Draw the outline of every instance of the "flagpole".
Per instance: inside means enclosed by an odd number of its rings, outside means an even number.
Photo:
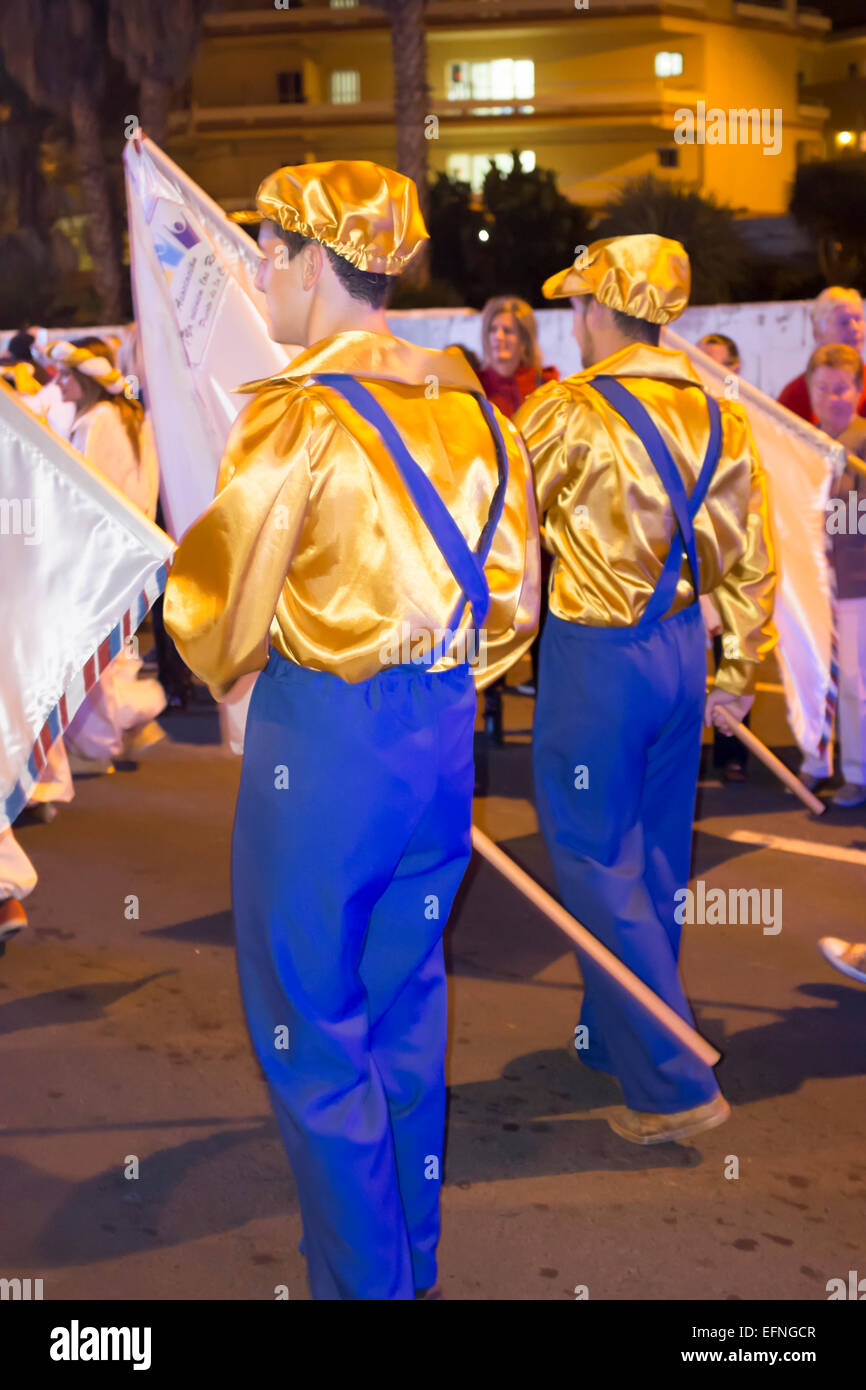
[[[827,808],[826,804],[808,790],[792,771],[779,759],[742,723],[733,719],[722,704],[715,708],[721,710],[728,728],[729,735],[735,737],[781,780],[802,801],[805,806],[817,816],[824,814]]]
[[[706,1065],[713,1066],[720,1060],[720,1054],[594,936],[473,824],[471,831],[472,847],[481,855],[558,927],[588,956],[613,979],[662,1026]]]

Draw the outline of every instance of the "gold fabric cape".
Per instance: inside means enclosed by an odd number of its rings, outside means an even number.
[[[221,699],[240,676],[264,668],[270,642],[287,660],[355,682],[370,678],[425,636],[446,628],[459,596],[459,589],[379,437],[335,392],[308,380],[316,372],[341,372],[360,377],[388,414],[474,549],[485,522],[498,477],[492,438],[477,403],[468,393],[482,388],[459,350],[429,351],[385,334],[356,331],[336,334],[305,351],[276,376],[239,388],[254,394],[232,429],[221,466],[216,499],[182,539],[166,590],[164,620],[185,662]],[[499,416],[508,451],[509,479],[503,512],[485,568],[493,597],[486,622],[485,665],[474,672],[479,689],[496,679],[527,649],[538,626],[539,550],[530,467],[520,440],[508,421]],[[434,670],[454,664],[447,656]],[[471,626],[467,611],[460,632]]]
[[[550,583],[550,610],[567,621],[597,626],[630,626],[639,621],[661,573],[674,533],[673,512],[661,482],[640,440],[591,386],[593,374],[615,375],[648,408],[680,470],[687,493],[692,492],[709,436],[708,412],[702,391],[691,389],[700,382],[683,353],[634,343],[565,381],[548,383],[527,399],[513,420],[525,440],[532,462],[539,516],[546,545],[555,556]],[[702,586],[712,594],[722,618],[724,658],[715,685],[739,695],[753,690],[757,665],[776,643],[772,614],[775,571],[767,518],[766,484],[743,409],[734,402],[722,400],[723,445],[710,492],[694,523]],[[684,562],[671,615],[695,600],[688,566]]]

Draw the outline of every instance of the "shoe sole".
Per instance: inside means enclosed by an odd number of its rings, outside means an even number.
[[[849,966],[826,950],[819,941],[819,949],[824,957],[834,968],[848,977],[853,979],[861,983],[866,984],[866,975],[862,971],[858,971],[855,967]]]
[[[613,1131],[628,1141],[643,1146],[672,1142],[695,1135],[721,1125],[731,1116],[730,1105],[725,1110],[712,1115],[701,1121],[685,1125],[676,1130],[669,1130],[660,1135],[639,1136],[619,1125],[615,1118],[609,1118],[608,1123]]]

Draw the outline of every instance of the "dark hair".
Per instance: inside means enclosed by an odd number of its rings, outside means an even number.
[[[33,363],[32,347],[35,340],[32,334],[25,331],[19,331],[12,335],[7,345],[7,353],[18,362]]]
[[[49,374],[41,364],[35,361],[32,355],[32,349],[35,339],[33,335],[25,331],[14,333],[7,345],[7,354],[17,362],[26,364],[31,367],[34,378],[40,386],[46,385],[50,380]]]
[[[383,307],[387,302],[394,277],[379,273],[367,272],[353,265],[329,247],[323,246],[332,267],[343,287],[351,297],[368,304],[373,308]],[[314,240],[295,231],[287,230],[272,222],[272,229],[289,250],[289,259],[294,260],[306,244]]]
[[[661,325],[642,318],[632,316],[611,307],[610,311],[616,326],[622,334],[631,340],[645,343],[657,347],[660,341]]]
[[[701,338],[698,343],[699,348],[705,345],[715,345],[722,346],[725,350],[731,362],[741,362],[740,353],[734,340],[727,335],[715,332]]]

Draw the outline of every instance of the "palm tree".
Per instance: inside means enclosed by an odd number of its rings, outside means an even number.
[[[71,120],[82,196],[89,216],[88,238],[94,261],[94,278],[101,301],[102,314],[107,322],[116,322],[121,310],[121,281],[119,247],[115,234],[108,177],[102,147],[98,105],[105,83],[105,14],[100,0],[4,0],[0,15],[0,43],[7,71],[35,105]]]
[[[714,197],[673,185],[648,174],[629,179],[604,209],[602,218],[593,228],[593,238],[652,233],[681,241],[690,257],[692,280],[690,304],[713,304],[732,301],[743,288],[751,256],[738,232],[733,209],[717,203]]]
[[[426,217],[429,206],[428,179],[428,142],[426,117],[430,114],[430,91],[427,81],[427,57],[424,18],[425,0],[379,0],[379,5],[390,18],[394,75],[394,110],[397,144],[397,170],[415,180],[422,212]],[[429,256],[426,248],[401,279],[421,289],[429,282]]]
[[[141,125],[148,136],[161,146],[165,144],[168,116],[172,94],[186,79],[198,49],[205,12],[219,7],[219,0],[138,0],[137,4],[124,0],[109,0],[108,38],[111,52],[124,63],[130,80],[139,85]]]

